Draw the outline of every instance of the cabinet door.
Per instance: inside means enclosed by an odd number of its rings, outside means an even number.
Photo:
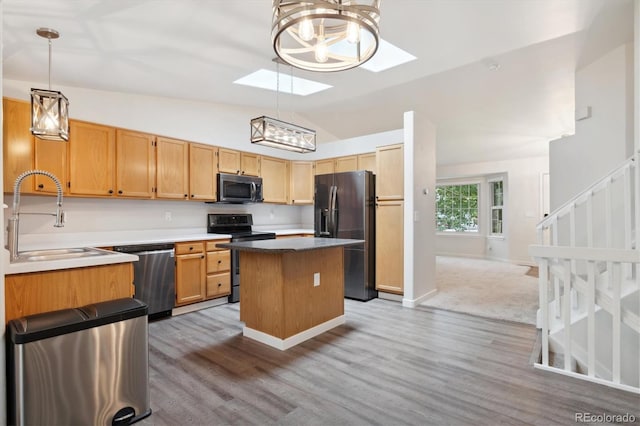
[[[206,272],[206,265],[204,253],[176,256],[176,305],[181,305],[200,301],[204,299]]]
[[[156,144],[156,198],[181,199],[185,199],[188,197],[189,159],[189,147],[187,142],[166,138],[158,137]]]
[[[216,165],[218,148],[206,145],[192,144],[189,147],[189,177],[190,199],[195,200],[204,200],[211,201],[216,200],[217,190],[217,186],[216,177],[217,169]]]
[[[65,194],[68,192],[67,159],[67,151],[68,143],[64,142],[45,140],[35,138],[35,146],[34,165],[36,169],[48,171],[59,179]],[[57,193],[57,188],[54,182],[47,177],[40,175],[35,175],[35,191],[39,193]]]
[[[219,148],[218,161],[218,169],[220,173],[224,173],[239,174],[241,171],[241,155],[240,151],[233,150],[224,148]]]
[[[263,194],[264,202],[286,204],[288,200],[288,188],[289,166],[287,160],[280,159],[269,157],[262,157],[261,162],[261,170],[263,181]]]
[[[154,136],[149,134],[142,133],[119,129],[116,131],[116,181],[117,195],[125,197],[153,198],[153,189],[155,185],[155,161]]]
[[[231,281],[230,272],[226,272],[207,275],[206,280],[206,289],[205,298],[208,299],[229,295],[231,292]]]
[[[245,175],[256,176],[260,176],[260,156],[256,154],[241,152],[241,174]]]
[[[291,161],[290,178],[290,194],[291,204],[297,205],[312,204],[314,203],[314,178],[313,167],[314,163],[309,161]]]
[[[335,171],[335,160],[333,159],[327,159],[325,160],[316,161],[315,164],[315,175],[330,174],[334,173]]]
[[[356,155],[353,156],[341,157],[335,159],[335,172],[345,172],[354,171],[358,170],[358,159]]]
[[[404,260],[403,251],[403,223],[404,201],[388,201],[376,203],[376,289],[382,291],[399,294],[403,294],[403,264]]]
[[[376,152],[377,164],[376,191],[376,199],[381,201],[386,200],[396,200],[403,199],[404,172],[403,149],[403,144],[379,147]]]
[[[376,174],[376,154],[374,151],[373,153],[359,154],[357,157],[357,164],[358,162],[357,170],[365,170],[370,171]]]
[[[34,148],[34,136],[30,133],[31,115],[30,104],[26,102],[7,99],[3,99],[3,158],[4,192],[12,193],[14,189],[14,185],[16,180],[19,175],[26,171],[34,168],[33,162]],[[24,179],[21,185],[21,193],[30,193],[34,191],[34,178],[32,176]]]
[[[80,195],[112,196],[115,192],[115,128],[96,124],[70,120],[69,155],[70,185],[69,194]]]

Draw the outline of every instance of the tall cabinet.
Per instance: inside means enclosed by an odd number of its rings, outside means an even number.
[[[404,274],[403,266],[404,262],[403,239],[404,225],[403,221],[404,213],[404,177],[403,144],[378,147],[376,153],[376,167],[377,171],[376,182],[376,290],[401,295],[404,291]]]

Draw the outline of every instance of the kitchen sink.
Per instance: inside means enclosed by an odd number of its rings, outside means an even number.
[[[95,248],[84,247],[80,248],[69,248],[55,249],[35,250],[19,252],[19,256],[16,262],[48,261],[97,256],[113,254],[113,252]]]

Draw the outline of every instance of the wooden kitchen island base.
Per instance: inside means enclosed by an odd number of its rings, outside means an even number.
[[[318,238],[293,238],[282,240],[267,240],[222,244],[217,246],[240,250],[240,320],[245,323],[243,335],[278,349],[284,350],[344,323],[344,245],[361,244],[361,240],[346,240]]]

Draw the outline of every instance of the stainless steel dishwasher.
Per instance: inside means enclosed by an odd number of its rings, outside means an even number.
[[[120,246],[114,247],[114,251],[137,255],[139,258],[138,262],[134,262],[134,275],[135,297],[147,304],[150,319],[167,316],[171,316],[175,301],[175,267],[174,244],[169,243],[149,244]]]

